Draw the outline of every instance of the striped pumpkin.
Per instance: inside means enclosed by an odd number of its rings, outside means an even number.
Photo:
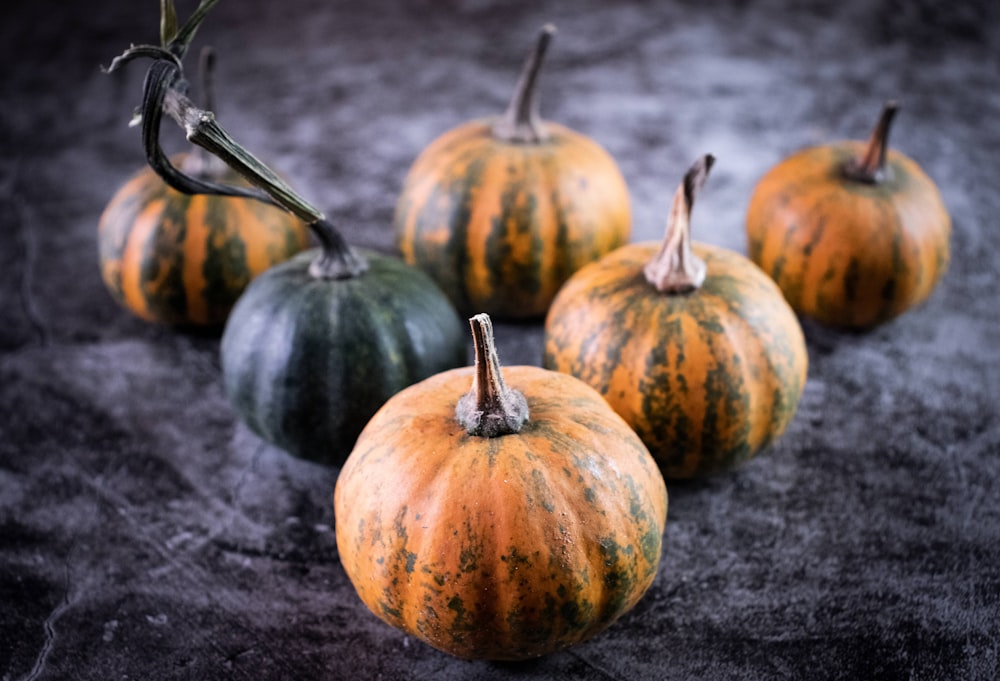
[[[473,318],[477,367],[449,371],[432,377],[393,396],[368,424],[339,475],[335,492],[336,537],[341,561],[361,600],[382,620],[449,654],[468,659],[519,660],[548,654],[595,636],[637,603],[654,579],[659,561],[667,508],[667,489],[654,461],[637,437],[592,389],[572,377],[529,366],[499,368],[487,315]]]
[[[750,257],[778,283],[792,307],[802,314],[832,327],[864,329],[886,322],[925,300],[943,277],[950,260],[951,221],[935,184],[911,158],[886,147],[890,123],[896,107],[890,102],[868,143],[848,141],[800,150],[771,168],[757,184],[749,205],[746,224]]]
[[[534,97],[534,82],[552,29],[547,28],[542,34],[505,117],[467,122],[435,139],[417,158],[406,176],[397,204],[394,221],[398,248],[404,260],[427,271],[451,297],[458,310],[469,314],[482,311],[504,318],[541,318],[561,285],[576,270],[628,241],[632,222],[626,182],[612,157],[596,142],[561,125],[539,119]]]
[[[688,216],[695,192],[711,164],[709,156],[689,172],[676,196],[664,243],[631,244],[586,267],[571,278],[554,301],[545,324],[544,367],[574,375],[598,390],[643,440],[668,478],[691,478],[728,470],[758,454],[785,430],[793,417],[806,380],[808,355],[800,325],[776,285],[748,259],[732,251],[705,244],[690,243]]]
[[[304,222],[283,210],[252,199],[203,195],[185,195],[167,186],[153,170],[147,167],[138,172],[114,195],[101,216],[98,229],[98,253],[103,280],[116,301],[145,320],[180,326],[221,326],[239,295],[253,278],[275,264],[308,247],[309,231]],[[212,173],[211,180],[228,184],[248,184],[234,171],[226,169]],[[173,161],[183,167],[191,156],[182,153]]]
[[[461,322],[446,297],[425,274],[395,258],[360,249],[356,253],[367,262],[367,270],[355,276],[332,279],[314,276],[310,269],[320,252],[320,248],[301,253],[258,276],[241,296],[226,323],[221,342],[222,378],[229,401],[248,426],[265,440],[299,457],[334,466],[342,464],[364,424],[389,397],[411,384],[439,372],[466,364],[466,339]]]

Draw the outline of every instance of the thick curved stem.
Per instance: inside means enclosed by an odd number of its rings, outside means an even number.
[[[690,217],[695,198],[703,185],[714,162],[714,156],[707,154],[697,160],[689,170],[675,192],[662,244],[657,254],[644,268],[645,278],[659,291],[669,293],[685,293],[700,287],[706,276],[706,266],[703,260],[694,255],[691,248]]]
[[[503,379],[495,346],[491,320],[487,314],[480,313],[470,319],[474,345],[475,371],[471,388],[456,404],[456,418],[469,434],[482,437],[497,437],[519,432],[528,418],[527,402],[523,394],[508,387]]]
[[[251,198],[284,208],[307,223],[320,242],[323,253],[310,265],[310,273],[316,278],[339,279],[356,276],[367,270],[367,262],[351,248],[321,212],[299,196],[269,168],[236,142],[216,121],[212,112],[198,108],[186,95],[173,85],[181,79],[176,63],[170,60],[158,59],[151,66],[147,75],[142,113],[143,141],[148,163],[169,185],[182,192],[192,194],[213,194]],[[173,166],[159,143],[160,122],[165,111],[185,130],[188,140],[216,156],[247,179],[255,187],[247,188],[227,185],[191,176]]]
[[[526,60],[512,98],[505,113],[496,123],[493,128],[494,137],[508,142],[527,143],[538,143],[548,138],[548,134],[540,117],[537,94],[537,82],[544,56],[552,37],[556,31],[554,25],[546,24],[541,31],[533,51]]]
[[[889,101],[884,106],[879,119],[861,155],[845,166],[844,173],[848,179],[871,184],[879,183],[887,178],[888,170],[886,163],[888,148],[888,139],[892,121],[899,108],[897,101]]]

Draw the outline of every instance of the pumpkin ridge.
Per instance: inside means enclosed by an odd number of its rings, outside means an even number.
[[[177,203],[165,200],[157,212],[156,225],[152,225],[147,239],[143,241],[143,256],[139,270],[141,294],[145,302],[145,308],[158,317],[171,315],[171,310],[177,310],[180,317],[187,315],[188,301],[183,282],[183,271],[186,260],[181,250],[188,228],[183,216],[189,206],[191,197],[185,197]]]
[[[792,360],[791,352],[782,342],[780,336],[767,327],[762,328],[756,315],[752,316],[744,307],[736,311],[731,299],[720,298],[717,302],[727,313],[722,322],[734,353],[728,371],[740,373],[744,408],[743,414],[734,418],[742,420],[743,429],[731,438],[730,448],[718,458],[735,464],[749,459],[784,431],[791,414],[786,418],[787,402],[781,388],[787,385],[796,396],[801,390],[798,379],[776,361],[777,357]],[[777,311],[762,311],[758,319],[768,322]],[[769,414],[767,420],[754,421],[749,414]],[[796,400],[792,400],[793,412]],[[745,299],[754,300],[749,295]]]
[[[459,310],[467,310],[473,305],[469,288],[470,277],[478,277],[475,268],[476,264],[469,256],[468,243],[477,237],[474,220],[474,208],[476,200],[476,188],[481,182],[492,160],[487,156],[471,161],[466,180],[455,178],[445,195],[458,197],[450,211],[448,226],[450,234],[444,255],[450,262],[435,265],[433,258],[426,256],[421,257],[418,243],[417,262],[426,262],[427,266],[434,277],[443,282],[442,289],[451,297]]]
[[[773,304],[760,304],[765,298],[749,288],[743,296],[720,296],[718,302],[728,310],[728,325],[735,324],[739,330],[728,330],[730,337],[743,339],[744,343],[733,345],[743,348],[744,364],[747,368],[758,367],[757,375],[744,375],[745,384],[753,389],[748,392],[751,398],[749,409],[755,412],[765,408],[770,415],[768,423],[757,428],[758,434],[750,436],[748,443],[755,454],[784,432],[794,416],[804,385],[808,362],[808,357],[801,357],[802,367],[797,367],[798,354],[785,342],[789,334],[801,339],[801,331],[793,313]],[[761,272],[753,283],[757,286],[773,287]],[[775,291],[771,300],[780,301],[779,292]],[[749,277],[741,282],[748,285],[751,281]],[[765,370],[760,370],[761,362]]]

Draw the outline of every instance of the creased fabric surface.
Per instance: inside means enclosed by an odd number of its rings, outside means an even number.
[[[384,625],[360,605],[338,562],[331,500],[337,471],[293,458],[261,442],[238,421],[221,390],[217,337],[152,326],[117,307],[102,285],[96,262],[96,224],[105,202],[143,162],[138,130],[126,125],[140,98],[144,63],[107,76],[99,70],[131,43],[158,42],[159,3],[95,0],[89,3],[17,3],[0,22],[0,606],[1,679],[628,679],[830,679],[985,680],[1000,677],[1000,316],[998,309],[1000,214],[1000,15],[991,2],[684,2],[496,2],[484,0],[221,2],[194,43],[218,50],[218,118],[234,136],[285,176],[356,244],[392,253],[391,216],[404,173],[423,145],[461,121],[502,112],[527,49],[544,22],[558,25],[541,80],[542,114],[595,138],[617,158],[632,193],[635,240],[659,239],[676,183],[696,156],[710,151],[719,159],[694,211],[694,238],[744,252],[743,214],[755,181],[774,163],[797,148],[842,138],[866,138],[885,99],[902,102],[890,143],[917,161],[938,184],[954,221],[952,267],[928,303],[864,335],[833,332],[804,321],[811,366],[799,412],[785,436],[761,456],[733,473],[699,482],[672,485],[662,564],[654,585],[640,604],[603,635],[568,651],[522,665],[458,661]],[[541,362],[540,324],[496,324],[497,340],[505,364]],[[178,129],[166,122],[166,146],[184,148]],[[182,19],[196,3],[178,2]]]

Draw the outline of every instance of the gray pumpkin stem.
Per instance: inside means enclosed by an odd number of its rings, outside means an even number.
[[[495,345],[491,319],[486,313],[480,313],[470,319],[473,338],[475,369],[471,390],[461,397],[456,406],[456,418],[470,435],[492,438],[519,432],[528,418],[528,408],[526,399],[522,393],[508,387],[503,378]]]
[[[553,24],[546,24],[541,30],[534,49],[525,62],[518,82],[506,112],[494,125],[493,133],[496,138],[509,142],[533,144],[545,141],[549,136],[539,113],[537,90],[537,82],[544,56],[552,37],[557,32]]]
[[[886,163],[888,151],[888,140],[892,122],[899,107],[896,101],[890,100],[884,106],[879,119],[861,155],[847,164],[844,168],[844,174],[848,179],[869,184],[876,184],[888,178],[888,167]]]
[[[701,287],[706,275],[706,266],[703,260],[694,255],[691,247],[690,216],[694,201],[706,179],[714,162],[712,154],[706,154],[694,163],[675,192],[664,236],[659,252],[644,268],[645,277],[658,291],[668,293],[685,293]]]

